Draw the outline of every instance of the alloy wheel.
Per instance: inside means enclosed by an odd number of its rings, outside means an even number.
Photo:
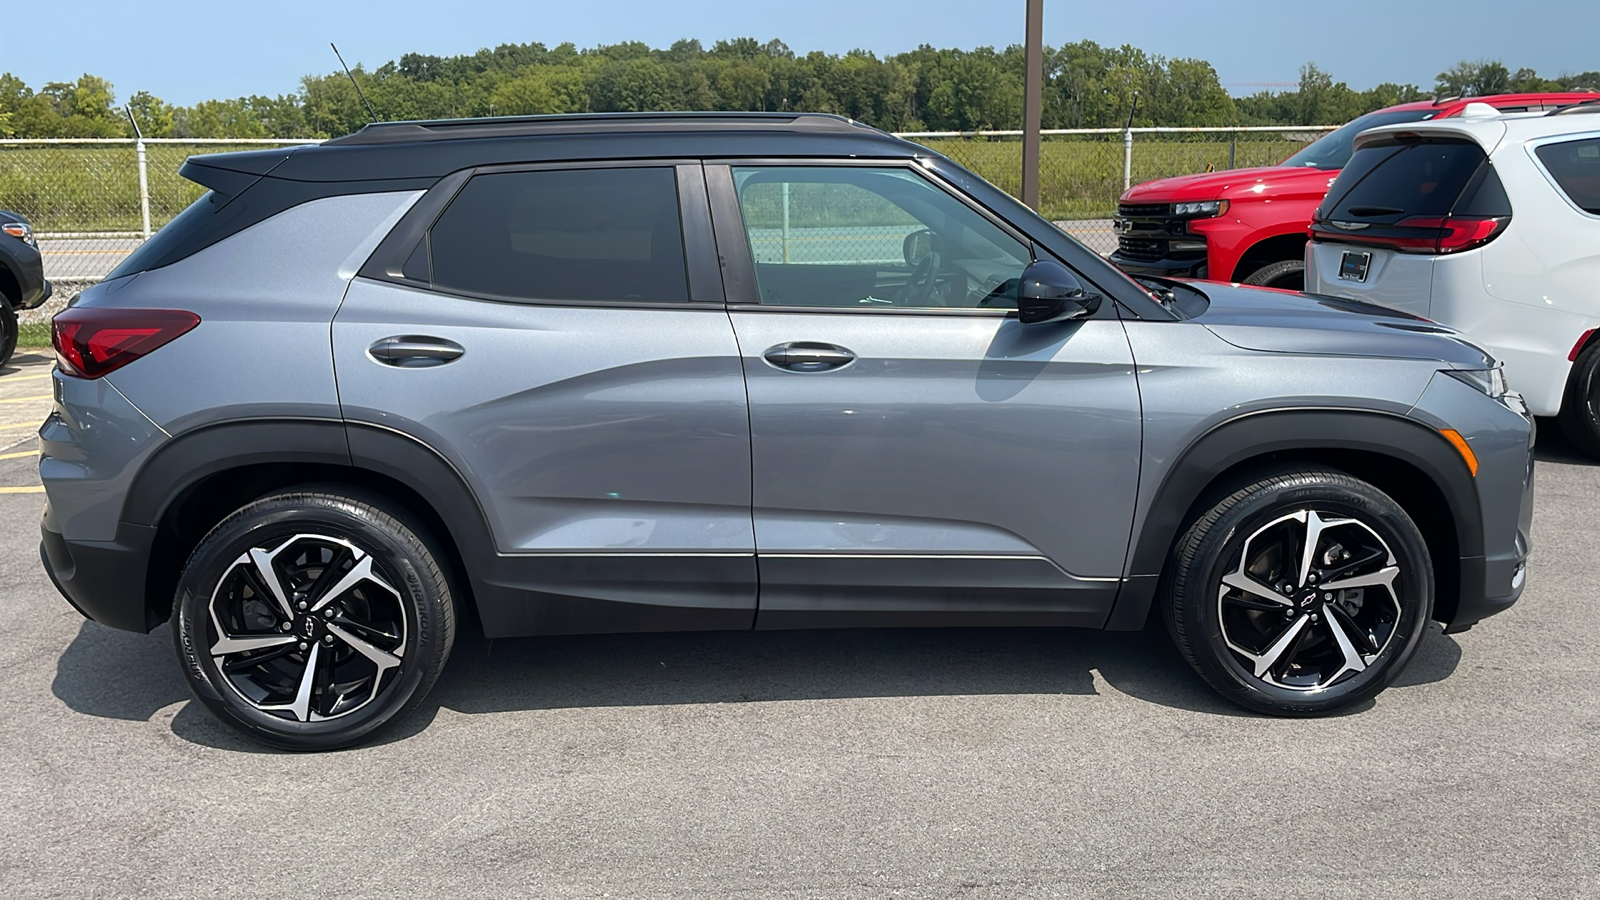
[[[272,546],[252,547],[232,562],[221,577],[209,603],[208,653],[223,681],[248,704],[266,714],[298,722],[317,722],[342,717],[370,705],[394,679],[402,664],[408,636],[407,613],[394,579],[374,556],[345,538],[302,532]]]
[[[1301,509],[1275,518],[1255,531],[1243,542],[1237,561],[1222,578],[1217,595],[1218,617],[1224,642],[1247,673],[1273,687],[1310,693],[1324,690],[1366,671],[1393,641],[1403,611],[1396,584],[1405,580],[1395,554],[1378,533],[1360,520],[1313,509]]]

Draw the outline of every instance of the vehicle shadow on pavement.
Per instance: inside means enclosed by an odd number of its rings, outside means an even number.
[[[1164,633],[1155,629],[1123,633],[1065,629],[919,629],[616,635],[488,640],[474,633],[462,634],[442,678],[420,708],[375,743],[403,740],[425,729],[441,707],[467,714],[582,708],[882,697],[1050,694],[1096,696],[1104,693],[1095,675],[1112,691],[1154,704],[1220,716],[1250,716],[1212,692],[1176,653]],[[215,721],[192,699],[174,660],[169,629],[164,625],[149,635],[128,634],[86,622],[58,660],[52,691],[66,706],[85,715],[144,722],[169,705],[184,702],[171,723],[173,734],[202,746],[250,752],[272,752]],[[1448,678],[1461,660],[1460,645],[1435,625],[1395,688],[1420,685]],[[1369,709],[1371,701],[1344,714]]]
[[[1586,466],[1598,466],[1600,462],[1577,448],[1569,441],[1554,418],[1539,418],[1537,422],[1537,438],[1535,446],[1535,459],[1540,462],[1550,462]]]
[[[15,354],[4,366],[0,366],[0,377],[23,370],[23,364],[49,362],[53,360],[51,356],[35,351],[23,351]]]

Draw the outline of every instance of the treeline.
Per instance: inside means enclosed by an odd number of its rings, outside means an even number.
[[[796,54],[782,42],[740,38],[704,46],[688,39],[661,50],[636,42],[580,50],[572,45],[508,44],[457,57],[408,54],[369,71],[358,67],[354,76],[381,119],[421,119],[552,113],[669,110],[792,110],[840,113],[890,131],[961,131],[1020,127],[1025,61],[1021,46],[959,50],[928,47],[883,58],[865,51]],[[1388,83],[1356,92],[1310,63],[1302,68],[1299,89],[1234,98],[1224,89],[1210,63],[1194,58],[1167,59],[1127,45],[1115,49],[1086,41],[1046,49],[1045,128],[1121,127],[1131,118],[1135,126],[1308,125],[1341,123],[1372,109],[1442,93],[1464,95],[1580,87],[1600,89],[1600,71],[1548,79],[1527,68],[1512,72],[1499,62],[1464,62],[1440,74],[1433,89]],[[259,138],[330,137],[355,131],[371,118],[344,72],[304,76],[296,93],[209,101],[177,108],[143,90],[124,101],[146,137]],[[0,137],[125,137],[133,132],[109,81],[90,75],[33,89],[10,74],[0,75]]]

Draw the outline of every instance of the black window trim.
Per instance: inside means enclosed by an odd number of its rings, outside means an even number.
[[[579,307],[635,309],[724,310],[723,274],[718,271],[704,171],[699,159],[670,158],[662,159],[623,159],[497,164],[460,169],[443,177],[408,211],[381,242],[359,271],[357,276],[456,298],[537,307]],[[606,300],[535,298],[466,291],[407,276],[404,266],[461,190],[477,175],[560,170],[590,170],[603,168],[663,168],[673,170],[679,206],[689,301],[679,302],[615,299]]]
[[[1568,191],[1553,175],[1538,154],[1538,150],[1547,145],[1593,140],[1600,142],[1600,131],[1585,132],[1556,135],[1530,140],[1526,144],[1526,151],[1536,168],[1567,205],[1586,218],[1600,220],[1600,214],[1593,213],[1577,204]]]
[[[1026,247],[1035,260],[1043,255],[1065,266],[1086,283],[1105,293],[1094,281],[1007,220],[965,194],[937,172],[913,159],[895,158],[764,157],[760,158],[709,158],[705,159],[706,180],[711,200],[712,219],[729,309],[743,312],[1001,318],[1015,318],[1016,310],[965,308],[775,306],[761,304],[752,255],[732,174],[733,167],[798,168],[839,167],[872,168],[897,168],[910,171],[964,205]],[[1092,318],[1115,319],[1117,315],[1114,303],[1104,303]]]

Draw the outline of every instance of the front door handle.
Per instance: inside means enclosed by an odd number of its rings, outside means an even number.
[[[464,348],[452,341],[430,336],[405,335],[384,338],[371,345],[368,352],[378,362],[397,367],[419,368],[442,365],[461,357],[464,353]]]
[[[774,367],[795,372],[818,372],[838,369],[848,365],[856,359],[855,354],[847,349],[831,344],[801,341],[781,344],[766,350],[762,357]]]

